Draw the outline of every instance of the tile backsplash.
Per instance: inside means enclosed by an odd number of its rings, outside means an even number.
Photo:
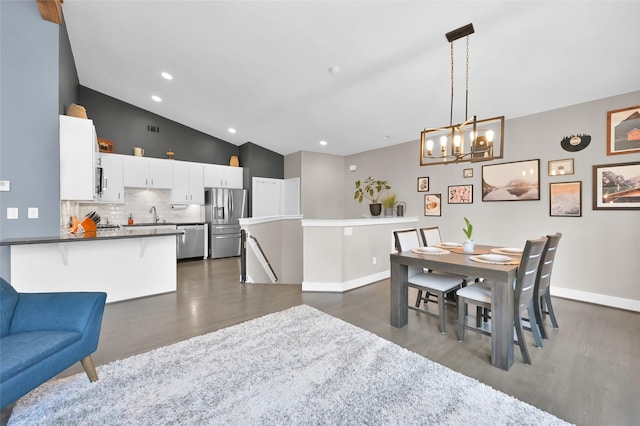
[[[149,223],[154,221],[154,214],[150,210],[152,206],[156,207],[159,223],[165,222],[199,222],[204,221],[204,206],[197,205],[179,206],[170,206],[170,190],[156,190],[125,188],[125,202],[121,204],[97,203],[66,201],[61,202],[61,226],[64,227],[70,223],[70,217],[74,215],[81,219],[91,211],[96,211],[101,217],[101,224],[108,224],[126,225],[130,213],[136,223]]]

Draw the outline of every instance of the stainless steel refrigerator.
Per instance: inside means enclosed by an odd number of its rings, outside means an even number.
[[[209,258],[217,258],[239,256],[241,243],[240,238],[240,227],[238,219],[247,217],[248,206],[247,191],[243,189],[214,188],[206,190],[205,195],[205,219],[209,226]]]

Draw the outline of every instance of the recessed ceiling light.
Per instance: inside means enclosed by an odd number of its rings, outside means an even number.
[[[329,143],[326,142],[328,141],[322,140],[320,141],[320,145],[325,146]]]
[[[159,96],[155,95],[153,95],[152,98],[155,102],[161,102],[162,100]]]
[[[236,133],[236,129],[234,128],[230,128],[229,127],[228,132],[234,134]]]
[[[173,78],[173,76],[167,72],[163,72],[162,71],[161,76],[167,80],[172,80]]]
[[[337,74],[340,73],[341,70],[339,66],[335,65],[329,68],[329,72],[333,74]]]

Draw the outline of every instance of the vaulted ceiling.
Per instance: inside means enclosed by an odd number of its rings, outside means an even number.
[[[640,1],[313,1],[65,0],[62,5],[80,84],[237,145],[250,141],[284,155],[301,150],[346,155],[417,139],[422,128],[448,125],[450,100],[450,46],[444,34],[472,22],[476,32],[469,37],[469,114],[484,118],[503,115],[509,119],[640,89]],[[455,42],[454,123],[464,121],[465,38]],[[163,71],[173,75],[171,82],[161,77]],[[153,102],[151,95],[158,95],[163,102]]]

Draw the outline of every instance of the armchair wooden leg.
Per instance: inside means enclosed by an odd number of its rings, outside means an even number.
[[[97,373],[92,359],[90,354],[81,360],[81,363],[90,381],[93,382],[97,381],[98,379]]]

